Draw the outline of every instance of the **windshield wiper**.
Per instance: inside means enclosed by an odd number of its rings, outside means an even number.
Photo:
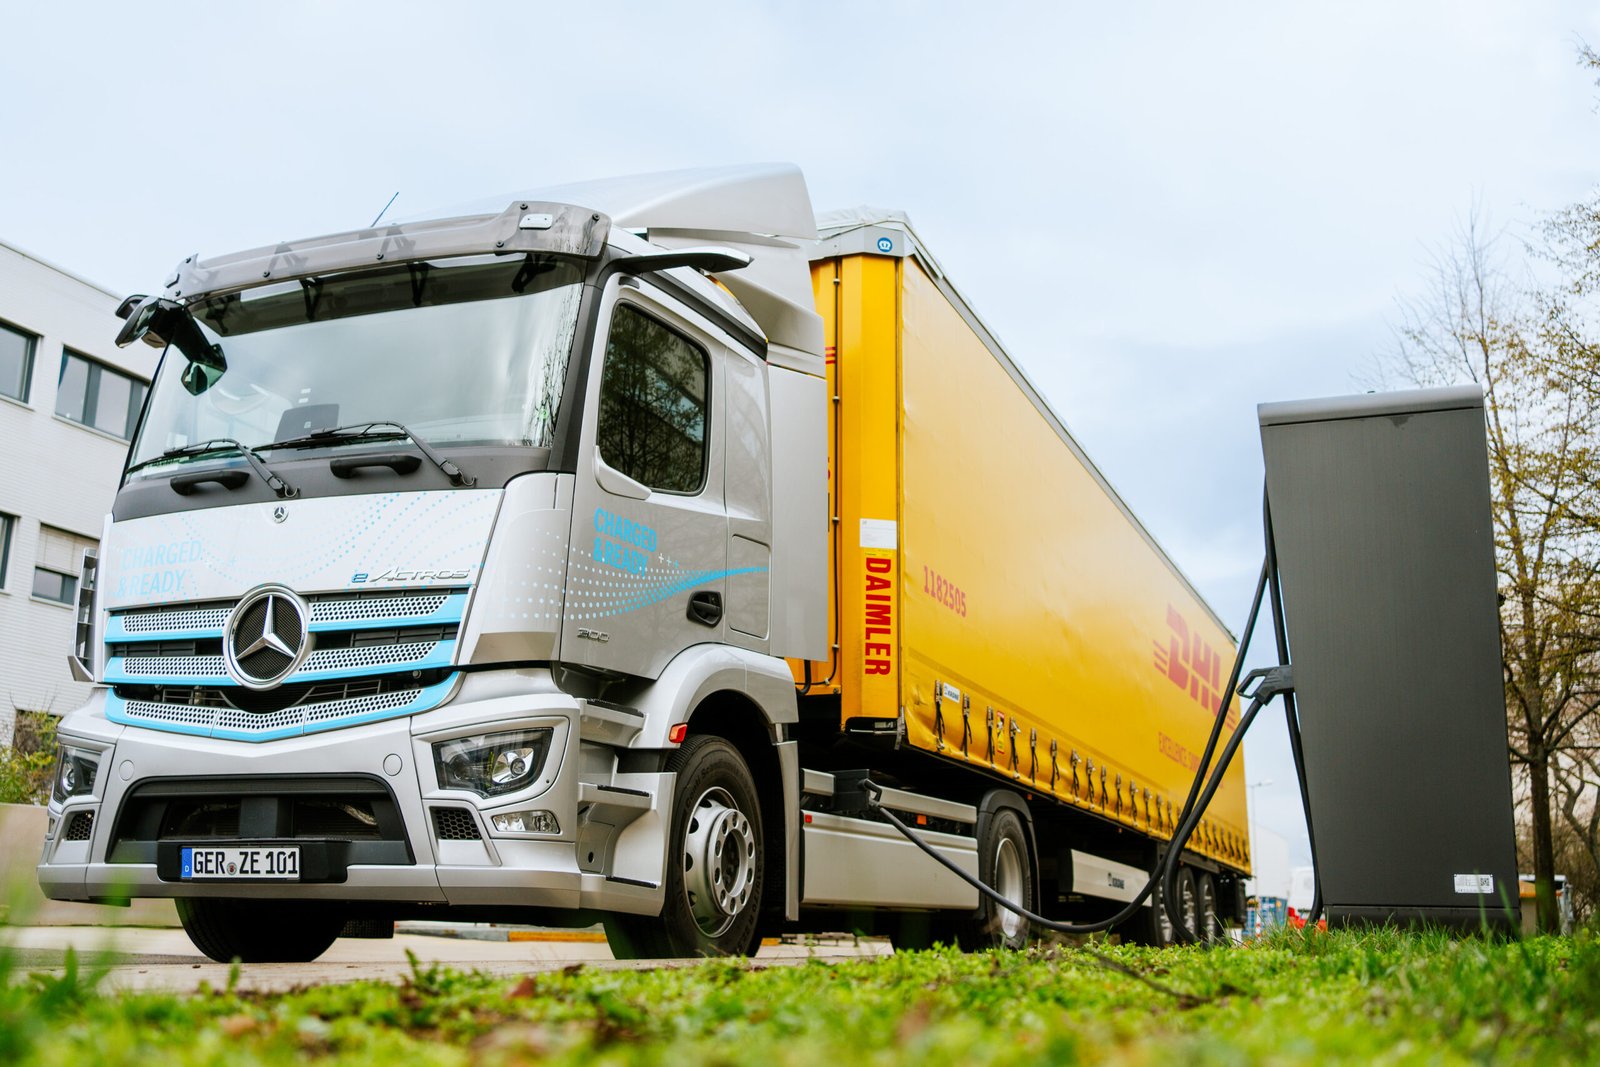
[[[217,452],[236,452],[245,458],[251,467],[280,498],[298,497],[298,490],[291,487],[268,467],[258,452],[232,438],[216,438],[166,450],[156,457],[133,465],[125,473],[131,473],[159,462]]]
[[[452,461],[440,455],[423,439],[403,424],[392,421],[376,421],[313,431],[305,436],[285,439],[258,446],[258,450],[319,447],[362,439],[407,439],[431,462],[448,477],[453,485],[471,487],[476,484],[476,479],[467,475]]]

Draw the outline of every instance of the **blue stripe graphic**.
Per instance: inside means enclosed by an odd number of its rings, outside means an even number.
[[[630,613],[658,603],[707,582],[747,574],[768,573],[768,567],[747,567],[715,571],[682,572],[681,576],[662,585],[644,585],[618,594],[604,593],[579,587],[568,589],[566,617],[573,619],[603,618]],[[590,610],[571,606],[574,600],[584,603]]]

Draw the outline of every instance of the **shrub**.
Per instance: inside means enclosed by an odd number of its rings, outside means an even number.
[[[49,752],[24,753],[14,748],[0,749],[0,803],[44,805],[48,801],[55,756]]]
[[[13,737],[13,746],[0,750],[0,803],[43,804],[48,803],[54,758],[57,718],[46,712],[17,710]]]
[[[41,753],[53,755],[56,743],[56,734],[59,717],[46,711],[34,711],[18,709],[15,714],[15,722],[13,734],[13,748],[22,754],[31,755]]]

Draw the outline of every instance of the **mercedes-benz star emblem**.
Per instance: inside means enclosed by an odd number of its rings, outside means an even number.
[[[299,596],[284,586],[260,586],[242,598],[229,617],[225,632],[224,657],[229,675],[243,686],[257,690],[273,689],[298,668],[309,650],[308,609]]]
[[[280,523],[284,522],[287,516],[287,512],[285,506],[279,505],[274,510],[272,514],[273,519],[276,523]]]

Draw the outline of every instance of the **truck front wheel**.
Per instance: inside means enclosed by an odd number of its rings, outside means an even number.
[[[242,963],[308,962],[319,958],[336,940],[346,920],[336,909],[312,903],[208,898],[176,898],[175,905],[181,922],[192,943],[211,959],[225,964],[236,958]]]
[[[616,958],[672,958],[753,954],[759,944],[757,928],[764,877],[762,823],[755,787],[745,761],[728,741],[709,735],[694,735],[668,759],[666,769],[677,773],[669,840],[664,903],[660,918],[613,914],[604,922],[609,943]]]

